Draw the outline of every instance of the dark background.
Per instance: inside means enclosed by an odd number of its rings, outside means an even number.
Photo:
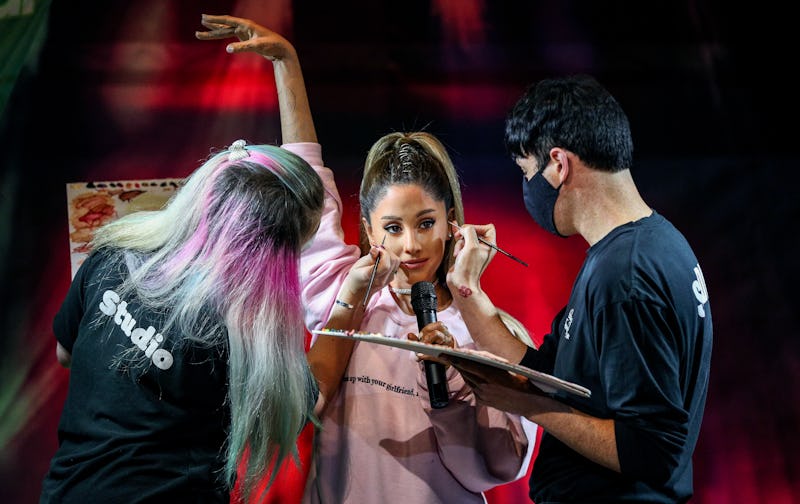
[[[695,502],[791,502],[800,497],[799,436],[800,361],[795,288],[799,271],[793,257],[798,240],[797,153],[796,29],[784,4],[695,1],[650,2],[437,0],[433,1],[195,1],[163,0],[72,2],[33,2],[40,16],[45,9],[44,37],[19,75],[0,119],[0,261],[0,496],[4,502],[34,502],[56,444],[56,429],[69,375],[56,364],[51,323],[70,281],[66,182],[184,177],[211,151],[241,137],[260,144],[281,142],[271,64],[254,55],[226,55],[223,42],[197,42],[201,13],[247,16],[288,36],[299,52],[326,164],[334,169],[345,204],[351,206],[344,225],[355,241],[355,196],[365,153],[374,140],[391,130],[426,129],[447,144],[463,180],[467,222],[496,224],[500,246],[531,263],[529,269],[497,255],[483,282],[498,304],[523,321],[539,341],[566,298],[587,246],[579,237],[562,240],[545,234],[527,217],[521,199],[520,174],[502,148],[503,117],[529,83],[544,77],[580,72],[592,74],[616,96],[630,117],[635,147],[634,177],[645,200],[684,232],[701,262],[709,291],[715,329],[711,381],[702,433],[695,454]],[[524,481],[490,494],[490,502],[525,502]],[[0,33],[24,17],[0,17]],[[20,47],[4,41],[0,57]],[[22,35],[14,44],[35,45],[36,40]]]

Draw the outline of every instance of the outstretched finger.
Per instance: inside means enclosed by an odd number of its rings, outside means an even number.
[[[272,55],[275,44],[269,44],[256,40],[247,40],[230,43],[226,48],[227,53],[256,52],[266,55]]]
[[[227,15],[219,15],[201,14],[201,23],[206,26],[210,24],[215,24],[222,25],[233,26],[246,23],[248,20],[245,19]]]
[[[195,34],[196,38],[203,40],[213,40],[232,37],[236,35],[234,27],[221,26],[216,28],[212,28],[208,31],[196,31]]]
[[[209,31],[203,32],[196,32],[196,38],[203,40],[211,40],[236,36],[241,40],[245,40],[253,37],[257,29],[250,20],[228,16],[213,16],[204,14],[201,20],[201,24],[209,29]]]
[[[207,28],[212,31],[217,30],[228,28],[235,28],[236,25],[232,23],[228,23],[214,22],[205,19],[201,20],[201,24]]]

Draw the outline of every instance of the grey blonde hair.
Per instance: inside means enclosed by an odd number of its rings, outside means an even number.
[[[212,156],[196,170],[162,210],[135,213],[111,222],[95,234],[94,248],[118,248],[131,275],[121,288],[136,294],[144,306],[167,315],[164,335],[170,327],[178,345],[189,340],[205,346],[228,346],[228,398],[232,419],[227,441],[226,482],[232,487],[240,464],[246,464],[242,489],[247,497],[273,464],[276,469],[287,456],[296,453],[296,438],[308,419],[312,418],[317,386],[305,357],[305,333],[299,274],[300,248],[318,227],[324,199],[322,182],[309,164],[293,153],[272,145],[247,146],[240,140],[228,149]]]

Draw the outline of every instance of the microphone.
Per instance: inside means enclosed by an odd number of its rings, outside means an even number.
[[[421,281],[412,285],[411,292],[411,304],[417,319],[420,332],[424,326],[437,321],[437,298],[434,286],[431,282]],[[443,408],[448,405],[448,391],[444,364],[427,360],[423,360],[431,407],[436,409]]]

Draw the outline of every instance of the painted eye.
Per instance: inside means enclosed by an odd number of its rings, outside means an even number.
[[[435,224],[435,220],[431,219],[423,220],[420,224],[420,228],[424,229],[428,229],[433,228]]]
[[[395,224],[392,224],[385,226],[384,229],[387,233],[392,234],[396,234],[401,232],[401,228],[399,225]]]

